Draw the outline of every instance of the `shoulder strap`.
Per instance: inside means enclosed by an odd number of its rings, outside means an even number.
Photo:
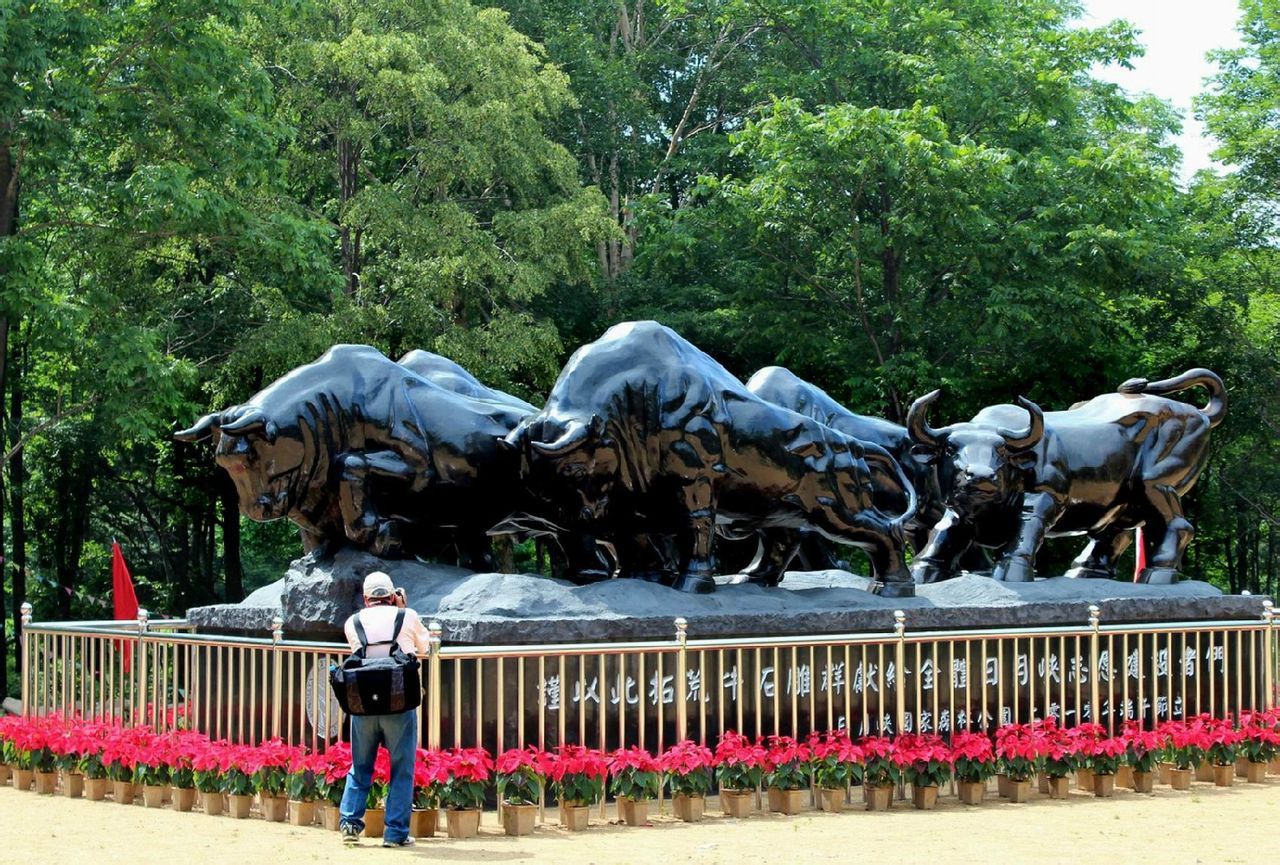
[[[361,645],[362,649],[367,648],[370,644],[365,630],[360,619],[360,612],[358,611],[353,617],[353,624],[356,635]]]
[[[398,608],[394,623],[393,632],[389,642],[395,644],[401,631],[405,618],[406,612],[404,608]]]

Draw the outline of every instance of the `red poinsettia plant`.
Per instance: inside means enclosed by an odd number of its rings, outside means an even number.
[[[1181,720],[1163,722],[1156,730],[1165,742],[1164,754],[1180,771],[1193,769],[1203,762],[1211,745],[1209,736],[1204,728],[1197,724],[1193,725]]]
[[[192,758],[193,775],[196,788],[203,793],[219,793],[223,791],[223,783],[222,778],[227,748],[223,742],[206,741],[203,746],[195,748]]]
[[[530,746],[522,749],[509,749],[500,754],[495,762],[497,791],[500,799],[511,805],[535,805],[540,799],[545,781],[545,758],[543,752]]]
[[[815,785],[821,789],[845,789],[849,784],[861,781],[863,776],[863,753],[861,748],[853,743],[846,731],[840,730],[821,734],[815,731],[810,737],[809,742],[811,772]]]
[[[1280,733],[1276,729],[1271,717],[1272,712],[1260,713],[1241,713],[1238,752],[1249,761],[1255,763],[1264,763],[1274,759],[1280,751]]]
[[[766,750],[760,743],[749,740],[746,736],[731,730],[722,735],[714,754],[717,780],[721,789],[731,791],[744,791],[756,789],[760,784],[767,757]]]
[[[607,758],[600,750],[570,744],[560,746],[556,752],[547,755],[547,773],[554,794],[562,805],[582,806],[597,801],[603,794],[608,768]]]
[[[1122,738],[1126,745],[1126,761],[1137,773],[1149,773],[1154,772],[1161,752],[1162,738],[1156,731],[1144,729],[1139,721],[1126,721],[1122,726]]]
[[[1068,729],[1065,732],[1070,748],[1068,758],[1074,769],[1091,769],[1095,743],[1106,737],[1106,731],[1101,725],[1085,723]]]
[[[895,744],[895,755],[899,764],[904,769],[907,780],[915,787],[938,787],[950,780],[952,773],[952,752],[939,736],[932,734],[905,734],[900,736]]]
[[[1070,732],[1058,726],[1057,719],[1052,716],[1033,723],[1033,727],[1040,737],[1042,754],[1041,770],[1050,778],[1062,778],[1079,768],[1075,756],[1075,746]]]
[[[229,795],[252,795],[254,791],[253,774],[256,759],[251,746],[225,744],[222,750],[220,763],[223,792]]]
[[[1114,775],[1123,763],[1127,752],[1127,743],[1123,737],[1104,737],[1095,740],[1089,745],[1090,751],[1088,760],[1090,769],[1097,775]]]
[[[319,797],[319,791],[317,769],[323,768],[321,755],[307,754],[304,749],[298,747],[290,757],[286,769],[284,790],[289,799],[296,802],[313,802]]]
[[[273,738],[247,751],[245,768],[251,776],[255,791],[262,797],[279,797],[285,795],[290,763],[301,754],[301,749],[285,744],[280,738]]]
[[[609,757],[610,790],[614,796],[635,801],[656,798],[660,784],[660,776],[657,760],[644,749],[637,746],[616,750]]]
[[[798,790],[809,786],[812,772],[811,760],[812,754],[807,745],[799,742],[789,736],[774,735],[767,738],[765,763],[762,780],[766,787],[782,790]]]
[[[486,792],[494,766],[492,758],[484,748],[455,748],[440,752],[440,759],[446,778],[440,789],[440,799],[442,807],[456,810],[483,808]]]
[[[1234,729],[1230,718],[1224,719],[1213,719],[1203,715],[1201,721],[1209,740],[1209,746],[1207,750],[1208,757],[1215,766],[1229,766],[1234,764],[1237,758],[1238,745],[1241,739],[1240,733]]]
[[[170,766],[172,745],[167,737],[154,735],[148,730],[144,732],[140,731],[134,736],[133,783],[147,786],[165,786],[171,782],[171,771]]]
[[[1027,781],[1041,766],[1047,748],[1044,734],[1034,725],[1025,723],[1009,725],[996,730],[996,752],[999,770],[1011,780],[1018,782]]]
[[[991,738],[984,733],[962,731],[954,734],[951,741],[951,757],[955,776],[958,781],[969,783],[981,783],[986,781],[996,773],[997,766],[994,748]]]
[[[683,740],[665,751],[658,759],[658,767],[665,777],[673,796],[700,797],[706,795],[710,788],[710,776],[714,758],[712,751],[705,746],[690,740]]]
[[[897,785],[902,780],[902,766],[893,740],[886,736],[869,736],[862,739],[859,744],[864,758],[863,778],[864,784],[871,787],[884,787]]]
[[[316,778],[319,797],[335,807],[339,805],[344,792],[346,776],[350,771],[352,761],[350,743],[340,742],[330,747],[321,755],[317,755],[313,768]]]
[[[14,716],[14,720],[9,722],[6,734],[13,756],[13,762],[17,768],[39,772],[51,772],[55,770],[54,752],[50,746],[59,736],[61,721],[53,717],[31,717],[27,718]]]
[[[107,767],[103,762],[102,756],[105,740],[110,733],[111,728],[107,724],[91,723],[69,731],[73,742],[70,746],[71,751],[78,755],[73,771],[77,771],[87,779],[94,780],[102,780],[108,777]]]
[[[413,807],[421,810],[436,809],[440,807],[441,790],[448,779],[446,760],[439,753],[419,748],[416,755],[414,771]]]

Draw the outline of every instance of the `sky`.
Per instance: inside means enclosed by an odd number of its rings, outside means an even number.
[[[1203,79],[1216,69],[1205,57],[1207,51],[1217,48],[1237,47],[1241,42],[1235,28],[1239,13],[1236,0],[1084,0],[1085,13],[1082,24],[1095,25],[1121,18],[1129,21],[1141,31],[1140,40],[1146,47],[1146,55],[1135,60],[1133,70],[1112,67],[1095,70],[1099,77],[1116,83],[1133,92],[1148,91],[1173,103],[1183,114],[1183,134],[1176,140],[1183,153],[1182,177],[1185,181],[1199,169],[1213,165],[1210,153],[1216,146],[1190,112],[1192,97],[1204,89]]]

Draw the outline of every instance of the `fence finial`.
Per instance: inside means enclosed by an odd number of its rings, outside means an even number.
[[[144,633],[148,630],[149,620],[149,612],[144,608],[139,608],[137,615],[137,621],[139,633]]]
[[[20,607],[20,614],[21,622],[24,627],[30,624],[32,620],[33,608],[30,602],[23,602]]]
[[[281,615],[274,615],[271,621],[271,633],[273,644],[279,644],[283,638],[283,628],[284,622]]]

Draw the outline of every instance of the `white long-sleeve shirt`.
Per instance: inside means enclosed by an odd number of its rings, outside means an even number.
[[[388,645],[378,646],[372,644],[391,640],[395,619],[401,608],[383,605],[365,608],[350,616],[344,626],[344,633],[353,651],[360,647],[354,624],[356,617],[359,617],[371,647],[365,655],[370,658],[385,657],[391,653]],[[396,642],[407,655],[425,655],[428,651],[428,633],[418,614],[412,608],[404,608],[405,618]]]

